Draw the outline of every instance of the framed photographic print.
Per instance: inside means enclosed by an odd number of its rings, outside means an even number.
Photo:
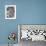
[[[5,19],[16,19],[16,5],[5,5]]]
[[[46,25],[44,24],[19,24],[18,27],[18,41],[21,42],[22,40],[26,40],[37,41],[46,41]]]

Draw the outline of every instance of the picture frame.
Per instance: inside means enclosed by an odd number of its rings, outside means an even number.
[[[18,42],[21,42],[21,40],[31,40],[31,41],[46,41],[46,24],[18,24]],[[28,30],[28,32],[25,32],[26,34],[24,34],[24,31],[27,31]],[[25,36],[29,36],[25,38]],[[24,34],[24,35],[23,34]],[[28,34],[28,35],[27,35]]]
[[[16,5],[5,5],[5,19],[16,19]]]

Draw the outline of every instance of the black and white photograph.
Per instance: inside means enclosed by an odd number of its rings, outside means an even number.
[[[31,46],[33,43],[33,46],[34,46],[34,44],[38,45],[36,44],[40,45],[40,43],[43,45],[42,43],[46,42],[46,25],[35,25],[31,24],[33,25],[29,24],[19,24],[18,27],[18,40],[20,44],[20,46]]]
[[[5,19],[16,19],[16,5],[5,5]]]

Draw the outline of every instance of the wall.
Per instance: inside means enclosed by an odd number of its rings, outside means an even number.
[[[17,28],[17,24],[46,24],[46,0],[0,0],[0,44],[7,44],[8,42],[7,35],[8,37],[9,32],[13,32],[12,31],[16,32],[16,35],[18,31]],[[5,5],[9,5],[7,4],[16,4],[16,20],[5,20]],[[17,39],[16,42],[17,44]]]

